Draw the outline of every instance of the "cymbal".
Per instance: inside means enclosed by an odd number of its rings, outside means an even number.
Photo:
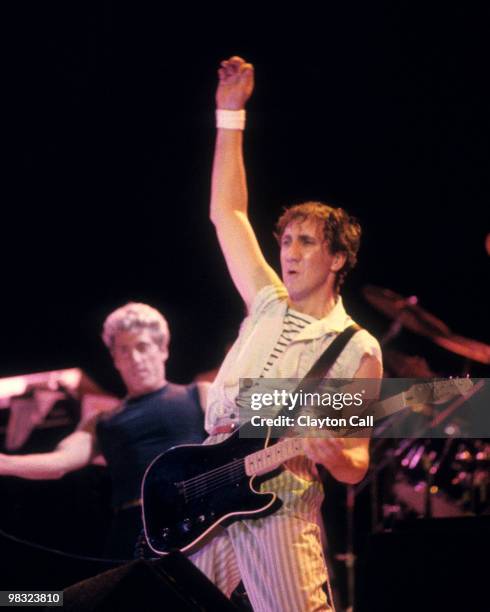
[[[490,346],[482,342],[466,338],[455,334],[451,334],[446,337],[434,337],[433,340],[436,344],[452,352],[478,362],[485,364],[490,364]]]
[[[413,332],[430,338],[438,345],[454,353],[484,364],[490,364],[490,345],[454,334],[445,323],[419,306],[418,299],[414,296],[406,298],[388,289],[368,285],[363,288],[362,292],[366,300],[378,310]]]
[[[395,319],[405,327],[418,334],[431,337],[441,335],[445,336],[450,334],[449,328],[440,320],[418,306],[418,299],[414,296],[406,298],[388,289],[367,285],[362,290],[364,296],[368,302],[372,304],[375,308],[394,320]]]

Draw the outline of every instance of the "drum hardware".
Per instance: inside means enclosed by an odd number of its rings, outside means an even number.
[[[484,381],[479,381],[468,392],[452,401],[438,414],[416,431],[414,437],[402,439],[396,449],[385,449],[383,459],[374,464],[366,478],[355,486],[355,495],[359,494],[368,486],[376,492],[378,486],[374,482],[382,470],[391,465],[404,461],[405,465],[400,465],[401,470],[398,474],[398,479],[393,488],[395,499],[393,506],[404,504],[420,515],[445,516],[461,516],[467,513],[467,503],[458,503],[461,499],[464,491],[458,490],[447,494],[446,489],[451,487],[451,482],[446,480],[446,466],[451,466],[450,455],[455,438],[461,433],[459,426],[453,421],[447,423],[444,430],[446,435],[454,434],[450,439],[438,438],[425,440],[429,432],[443,423],[468,399],[481,389]],[[484,464],[490,456],[490,443],[485,446],[481,442],[478,446]],[[377,511],[372,518],[372,532],[381,530]],[[385,440],[379,439],[373,449],[375,453],[381,449]],[[404,412],[389,418],[404,418]],[[454,478],[454,471],[449,475]],[[381,424],[382,429],[387,424]]]
[[[389,504],[387,503],[382,505],[382,512],[383,518],[385,523],[391,519],[401,520],[402,516],[402,506],[399,504]]]
[[[441,447],[442,439],[428,439],[421,443],[417,440],[408,445],[403,441],[394,453],[400,460],[393,491],[396,501],[419,516],[436,518],[485,514],[489,512],[490,478],[487,444],[484,440],[467,440],[457,443],[457,439],[446,439]]]
[[[437,378],[437,375],[429,366],[425,358],[414,355],[407,355],[401,352],[391,348],[383,348],[383,361],[386,369],[390,375],[400,378],[406,378],[410,379],[419,378],[432,379]],[[433,413],[430,404],[420,404],[419,411]],[[412,410],[417,410],[416,406],[412,406]]]
[[[381,346],[384,346],[399,335],[403,327],[402,316],[407,311],[410,306],[415,306],[418,302],[418,298],[415,296],[411,296],[401,301],[397,306],[398,310],[398,314],[394,317],[393,321],[387,331],[383,336],[380,341]]]
[[[466,505],[472,513],[477,514],[487,513],[490,509],[488,504],[489,500],[490,474],[489,468],[490,464],[490,444],[484,440],[477,439],[461,443],[455,456],[452,466],[455,474],[451,483],[454,486],[459,486],[465,489],[466,495],[465,501]]]
[[[353,485],[347,485],[346,496],[346,518],[347,522],[346,545],[346,552],[335,555],[335,558],[345,564],[347,575],[347,610],[353,610],[355,591],[355,568],[356,556],[354,552],[354,516],[355,494],[355,490]]]
[[[448,326],[427,311],[421,308],[418,303],[418,299],[414,296],[406,298],[389,289],[368,285],[363,288],[362,292],[366,300],[378,310],[390,318],[398,322],[403,326],[417,334],[431,337],[442,336],[447,336],[450,332]]]
[[[441,468],[445,463],[455,440],[449,439],[444,440],[443,448],[439,451],[434,448],[434,440],[426,439],[420,444],[418,440],[408,451],[400,463],[401,467],[414,474],[418,481],[413,487],[413,491],[405,489],[406,480],[399,476],[399,482],[395,484],[395,489],[398,493],[402,501],[408,501],[408,505],[413,496],[419,497],[416,503],[420,512],[420,504],[423,499],[423,509],[421,513],[424,518],[432,518],[434,514],[435,495],[440,494],[440,488],[437,483],[437,477]],[[441,503],[437,507],[437,512],[442,512]],[[459,513],[455,507],[450,514]]]
[[[406,298],[388,289],[368,285],[363,288],[362,292],[366,300],[375,308],[395,321],[395,325],[390,328],[385,336],[386,342],[396,336],[399,331],[398,327],[402,326],[417,334],[430,338],[434,343],[451,352],[471,360],[490,365],[490,346],[482,342],[464,337],[456,334],[441,320],[419,306],[418,299],[414,296]]]

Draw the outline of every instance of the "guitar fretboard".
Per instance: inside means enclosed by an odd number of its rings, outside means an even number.
[[[418,385],[414,385],[408,390],[376,403],[371,407],[376,421],[394,414],[406,407],[413,405],[419,402],[433,402],[441,396],[445,399],[467,392],[473,385],[470,379],[459,379],[419,385],[423,388],[417,392]],[[248,476],[260,475],[272,471],[288,460],[303,454],[303,440],[299,438],[288,438],[245,457],[245,471]],[[347,429],[344,435],[348,434]]]
[[[245,458],[245,469],[248,476],[259,475],[274,470],[284,462],[303,453],[303,440],[296,438],[288,438],[269,447],[251,454]]]

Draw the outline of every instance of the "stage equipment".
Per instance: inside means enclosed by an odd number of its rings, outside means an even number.
[[[161,560],[145,561],[141,560],[132,562],[71,586],[64,591],[64,600],[63,611],[68,612],[133,612],[138,609],[147,612],[162,612],[162,610],[176,610],[184,612],[224,612],[238,609],[189,561],[182,555],[175,553]]]
[[[18,450],[23,446],[35,428],[48,428],[68,426],[89,418],[97,412],[113,409],[120,401],[107,394],[79,368],[66,369],[26,374],[0,379],[0,417],[9,416],[0,420],[0,434],[5,434],[5,448],[10,451]],[[1,414],[1,409],[10,409],[8,413]]]
[[[427,515],[429,503],[431,516],[435,518],[488,514],[490,510],[490,445],[486,440],[470,439],[449,439],[422,439],[414,440],[411,445],[400,453],[395,452],[398,461],[393,488],[394,502],[402,505],[402,514],[415,514],[420,517]]]
[[[388,289],[368,285],[363,288],[362,292],[366,300],[379,311],[395,321],[385,337],[383,344],[395,337],[402,326],[417,334],[430,338],[433,342],[449,351],[475,361],[485,364],[490,364],[490,346],[482,342],[466,338],[453,333],[445,323],[419,306],[417,297],[413,296],[406,298]]]
[[[437,378],[437,374],[432,371],[425,358],[418,356],[413,356],[407,355],[399,351],[393,349],[383,348],[383,362],[384,368],[388,373],[388,377],[393,376],[400,378],[426,378],[428,379]]]

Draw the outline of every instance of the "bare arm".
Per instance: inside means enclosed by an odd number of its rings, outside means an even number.
[[[54,451],[47,453],[24,455],[8,455],[0,454],[0,475],[17,477],[35,480],[44,479],[59,479],[67,473],[83,467],[89,464],[94,454],[94,437],[92,433],[85,431],[76,431],[61,441]]]
[[[216,141],[213,168],[210,215],[216,229],[221,248],[234,283],[249,308],[258,291],[267,284],[280,284],[278,276],[265,260],[248,217],[248,197],[243,156],[243,134],[241,130],[229,129],[218,129]],[[216,95],[217,109],[236,110],[243,109],[253,90],[254,82],[252,65],[237,57],[233,57],[222,63],[219,72],[219,83]]]
[[[361,481],[366,474],[369,466],[369,438],[307,438],[305,453],[311,460],[322,465],[339,481],[349,484],[355,484]],[[379,361],[372,356],[364,355],[360,365],[353,378],[381,379],[382,373],[382,367]]]

